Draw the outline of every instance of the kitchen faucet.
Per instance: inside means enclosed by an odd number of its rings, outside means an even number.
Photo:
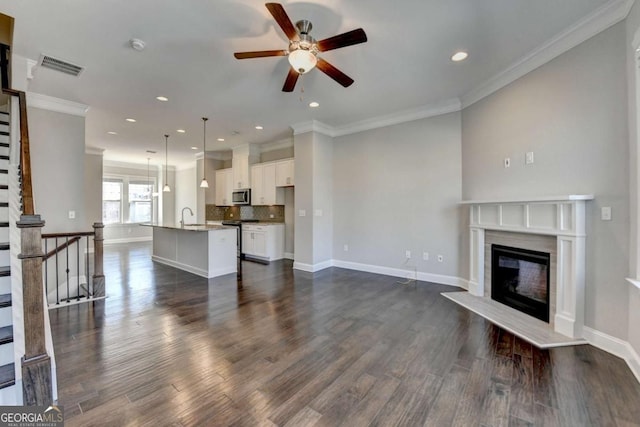
[[[185,210],[189,210],[191,216],[193,216],[194,215],[192,210],[188,207],[184,207],[182,210],[181,215],[181,220],[180,222],[181,228],[184,227],[184,214]]]

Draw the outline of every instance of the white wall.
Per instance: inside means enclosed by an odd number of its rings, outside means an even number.
[[[459,243],[458,207],[461,196],[461,180],[460,161],[461,155],[460,112],[406,123],[336,138],[333,153],[334,235],[333,257],[339,260],[392,268],[404,268],[406,249],[412,252],[411,264],[416,266],[418,271],[459,277],[460,264]],[[424,250],[430,253],[429,262],[421,260]],[[437,254],[443,254],[444,262],[437,262]],[[348,252],[343,251],[345,244],[349,246]]]
[[[28,114],[31,152],[32,180],[36,213],[40,214],[45,223],[42,233],[81,231],[91,231],[94,218],[88,218],[85,214],[85,188],[84,184],[85,146],[85,119],[82,117],[35,108],[28,108]],[[69,210],[75,211],[76,219],[69,219]]]
[[[625,280],[629,262],[629,187],[626,78],[625,25],[621,23],[603,32],[488,97],[465,109],[462,116],[462,164],[463,198],[470,199],[516,196],[535,196],[557,194],[595,194],[596,200],[588,203],[587,234],[587,283],[585,325],[622,339],[627,339],[628,286]],[[601,206],[612,206],[613,220],[604,222],[598,218]],[[534,151],[535,161],[534,165],[524,165],[526,151]],[[504,157],[510,157],[513,165],[506,170],[502,165]]]
[[[176,171],[175,188],[172,188],[175,194],[175,212],[176,224],[180,221],[183,208],[188,207],[193,211],[194,215],[190,215],[189,211],[185,211],[184,219],[185,223],[196,223],[198,220],[197,216],[198,202],[198,192],[201,191],[199,186],[201,178],[198,179],[196,166],[194,164],[194,167]]]

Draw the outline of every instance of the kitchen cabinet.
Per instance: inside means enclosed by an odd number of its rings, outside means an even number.
[[[284,204],[284,193],[281,188],[276,188],[276,162],[265,163],[255,164],[251,166],[252,197],[251,201],[253,205],[280,205]]]
[[[276,187],[294,186],[294,159],[284,159],[276,162]]]
[[[220,169],[215,172],[215,204],[218,206],[232,206],[233,178],[233,173],[231,168],[227,169]]]
[[[245,256],[252,257],[268,261],[277,260],[284,258],[284,224],[278,223],[272,224],[242,224],[242,251]]]

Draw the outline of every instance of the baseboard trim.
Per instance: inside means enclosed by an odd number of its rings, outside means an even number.
[[[333,260],[328,260],[320,263],[314,264],[310,264],[298,262],[294,261],[293,268],[299,270],[313,273],[333,266]]]
[[[591,328],[585,326],[583,329],[583,337],[592,345],[625,360],[630,369],[639,383],[640,381],[640,355],[628,342]]]
[[[461,278],[454,276],[450,276],[424,272],[420,272],[413,269],[403,269],[372,265],[339,260],[333,260],[333,266],[348,269],[385,275],[407,279],[411,279],[439,284],[459,287],[467,290],[467,281]]]
[[[152,241],[152,236],[145,236],[143,237],[122,238],[114,239],[105,239],[103,243],[106,245],[113,244],[125,243],[142,242]]]

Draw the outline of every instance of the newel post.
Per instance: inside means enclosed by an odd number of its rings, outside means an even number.
[[[104,228],[104,224],[99,222],[93,223],[94,233],[94,264],[93,287],[93,293],[94,297],[105,297],[105,279],[103,267],[103,243],[104,239],[103,234]]]
[[[23,301],[24,328],[25,334],[25,354],[21,360],[22,364],[23,394],[24,405],[30,406],[39,405],[50,405],[52,401],[51,360],[46,351],[44,315],[46,315],[44,305],[42,265],[44,255],[42,251],[41,230],[44,224],[39,215],[22,215],[16,226],[21,232],[21,252],[18,256],[22,263]]]

